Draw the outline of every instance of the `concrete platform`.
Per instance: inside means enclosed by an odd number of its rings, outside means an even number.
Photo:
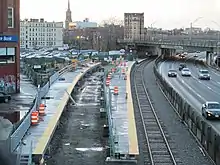
[[[93,67],[100,64],[90,64],[89,67],[80,69],[76,71],[72,72],[67,72],[62,75],[65,79],[64,81],[60,81],[58,80],[51,86],[49,91],[47,95],[48,96],[53,98],[45,102],[46,106],[45,113],[46,111],[46,116],[42,117],[40,122],[39,125],[35,126],[31,126],[23,140],[22,149],[21,151],[22,155],[29,155],[30,153],[30,148],[32,151],[32,155],[44,155],[44,154],[51,139],[58,123],[59,123],[59,119],[64,109],[67,102],[68,102],[69,96],[66,92],[71,93],[74,87],[78,81],[83,75],[86,72],[92,67]]]
[[[127,65],[128,70],[126,71],[127,79],[128,80],[124,80],[124,76],[120,73],[115,73],[112,77],[111,81],[110,82],[110,88],[112,92],[111,96],[112,100],[111,104],[112,106],[112,117],[113,127],[111,132],[112,132],[115,140],[114,141],[118,143],[116,144],[115,145],[115,153],[120,153],[121,156],[124,156],[135,157],[139,155],[138,144],[136,132],[136,127],[134,114],[132,97],[131,93],[130,78],[130,73],[132,65],[136,62],[128,62]],[[113,92],[114,86],[117,86],[119,89],[119,94],[114,96]],[[126,100],[126,96],[127,94],[127,98]]]

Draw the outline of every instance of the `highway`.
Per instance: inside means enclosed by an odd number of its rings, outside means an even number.
[[[163,76],[167,82],[169,82],[172,87],[177,91],[178,91],[181,96],[188,102],[201,114],[201,110],[202,104],[206,101],[220,101],[220,73],[211,68],[209,68],[193,63],[187,63],[187,66],[190,70],[193,76],[189,77],[183,77],[182,78],[181,73],[178,69],[179,65],[182,62],[178,61],[164,61],[166,62],[162,62],[159,66],[159,71]],[[198,73],[199,69],[204,69],[204,68],[209,70],[211,78],[211,80],[210,81],[204,80],[199,80],[198,77]],[[169,78],[167,75],[169,69],[176,69],[178,74],[177,78]],[[212,126],[219,132],[220,132],[220,121],[209,121]],[[193,58],[192,56],[188,58]]]

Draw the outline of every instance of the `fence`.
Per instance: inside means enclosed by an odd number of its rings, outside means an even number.
[[[207,152],[213,160],[217,165],[220,165],[220,137],[219,132],[216,131],[215,128],[210,125],[198,111],[193,108],[186,100],[182,98],[180,94],[171,87],[169,83],[165,81],[165,80],[162,76],[158,71],[158,63],[162,61],[162,60],[159,56],[155,62],[154,68],[154,72],[159,84],[160,84],[162,90],[165,94],[171,103],[175,108],[180,117],[187,125],[192,133],[206,150]],[[197,62],[203,64],[205,63],[201,61],[190,60],[186,60],[189,62]]]
[[[106,69],[104,76],[104,89],[105,95],[104,93],[105,99],[105,106],[107,114],[108,119],[109,133],[109,139],[110,155],[113,156],[115,152],[114,137],[113,127],[112,114],[111,112],[112,108],[111,101],[112,103],[111,99],[112,100],[111,98],[112,94],[111,95],[111,90],[110,88],[106,86],[106,79],[109,71],[107,70]]]
[[[18,126],[17,127],[13,133],[10,137],[9,139],[10,143],[10,148],[11,152],[14,152],[17,147],[22,139],[25,135],[31,124],[31,112],[35,111],[37,110],[43,96],[44,97],[48,92],[50,87],[59,77],[60,76],[64,73],[71,69],[72,69],[72,65],[68,65],[59,71],[54,74],[50,77],[48,82],[41,88],[39,88],[35,98],[34,104],[33,106],[25,116]]]

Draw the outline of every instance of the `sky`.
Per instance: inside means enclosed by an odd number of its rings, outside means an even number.
[[[191,22],[194,22],[192,27],[200,27],[204,28],[208,27],[220,30],[220,0],[135,0],[133,1],[123,0],[70,0],[73,21],[78,21],[82,20],[87,17],[91,20],[99,23],[112,17],[123,20],[124,12],[144,12],[145,16],[145,27],[152,26],[156,28],[172,29],[175,28],[185,28],[189,27]],[[44,18],[48,21],[65,21],[65,13],[67,9],[68,0],[21,0],[21,6],[20,8],[21,12],[21,19],[28,18]],[[195,20],[200,17],[202,18],[195,22]]]

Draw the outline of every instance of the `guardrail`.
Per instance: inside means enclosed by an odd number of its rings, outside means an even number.
[[[39,88],[34,101],[34,104],[29,111],[23,118],[20,122],[16,129],[9,138],[8,140],[10,141],[10,148],[11,152],[14,152],[17,147],[28,130],[31,124],[31,112],[32,112],[38,109],[40,103],[42,98],[43,97],[47,94],[51,85],[64,73],[72,69],[72,65],[68,65],[59,71],[54,74],[50,77],[48,82],[41,88]]]
[[[159,72],[158,69],[158,63],[162,61],[160,57],[156,59],[154,67],[154,73],[161,88],[164,93],[167,97],[170,102],[175,108],[176,111],[181,119],[188,127],[190,131],[207,152],[214,162],[218,165],[220,165],[220,134],[205,120],[203,116],[194,109],[185,99],[181,97],[179,93],[172,88],[169,83],[165,81],[165,80]],[[205,63],[201,61],[190,60],[186,60],[189,62],[197,62],[203,64]]]
[[[208,41],[204,40],[197,42],[199,41],[183,40],[174,41],[166,40],[160,40],[162,39],[156,40],[147,39],[143,40],[123,40],[119,39],[118,38],[117,43],[122,44],[128,43],[129,44],[145,44],[162,45],[167,45],[180,46],[195,47],[199,47],[208,48],[212,49],[217,47],[217,42],[213,41],[209,41],[208,39]]]

